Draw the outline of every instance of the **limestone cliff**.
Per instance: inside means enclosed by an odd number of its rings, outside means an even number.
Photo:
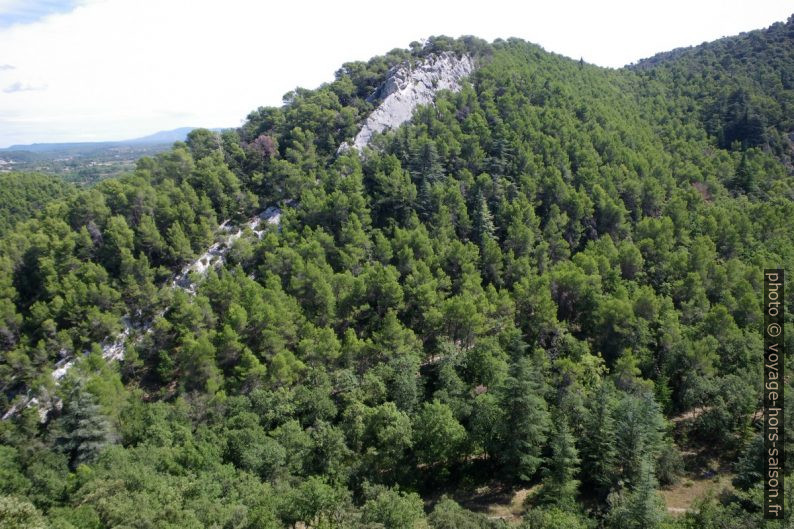
[[[458,91],[461,87],[461,80],[474,72],[474,62],[470,56],[466,55],[459,57],[449,51],[441,54],[429,56],[413,67],[406,64],[397,66],[390,71],[386,80],[370,98],[371,101],[379,101],[377,108],[370,114],[351,144],[343,144],[339,150],[351,147],[360,151],[368,144],[375,133],[383,132],[398,127],[410,119],[417,106],[432,103],[437,93],[442,90]]]

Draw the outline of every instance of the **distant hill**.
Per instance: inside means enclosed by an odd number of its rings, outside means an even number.
[[[68,151],[75,153],[78,151],[94,151],[98,149],[118,147],[133,145],[139,146],[144,145],[170,144],[176,141],[184,141],[188,133],[198,127],[183,127],[166,131],[159,131],[150,135],[132,139],[113,141],[91,142],[75,142],[41,143],[13,145],[6,148],[0,149],[0,152],[22,151],[40,153],[58,151]],[[218,131],[223,129],[210,129]]]
[[[124,141],[121,143],[130,144],[144,144],[161,143],[165,142],[172,143],[176,141],[184,141],[189,133],[197,127],[183,127],[166,131],[160,131],[153,134],[142,137]],[[220,129],[211,129],[214,130],[222,130]]]
[[[42,143],[23,145],[14,145],[0,150],[0,174],[11,171],[38,172],[56,175],[68,181],[84,184],[89,184],[133,169],[137,160],[144,156],[153,156],[169,149],[176,141],[184,141],[189,133],[197,127],[182,127],[173,130],[161,131],[142,137],[117,141],[86,142]],[[223,129],[210,129],[217,132]]]

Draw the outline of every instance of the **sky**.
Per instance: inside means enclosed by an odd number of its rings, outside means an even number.
[[[298,86],[312,89],[330,80],[344,61],[363,60],[432,35],[474,35],[486,39],[517,37],[539,44],[547,50],[606,67],[619,67],[662,51],[692,45],[785,21],[794,11],[792,0],[670,0],[666,2],[530,0],[458,0],[454,1],[400,0],[396,2],[351,1],[133,0],[0,0],[0,147],[38,142],[87,141],[128,139],[185,126],[238,127],[249,112],[260,106],[281,105],[282,95]]]

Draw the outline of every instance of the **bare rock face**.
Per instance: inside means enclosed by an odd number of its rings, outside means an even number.
[[[360,151],[368,144],[374,134],[398,127],[410,119],[417,106],[432,103],[437,93],[442,90],[458,91],[461,87],[461,81],[474,71],[474,62],[468,54],[458,58],[454,53],[446,52],[438,55],[429,56],[413,68],[408,65],[403,65],[393,68],[388,77],[371,98],[382,102],[369,116],[351,144],[342,144],[340,151],[351,147]]]
[[[263,224],[278,225],[280,221],[281,211],[278,207],[272,206],[266,209],[251,219],[242,227],[236,230],[230,230],[226,221],[219,226],[219,231],[224,234],[222,240],[209,247],[206,252],[184,267],[172,282],[172,287],[180,288],[191,294],[195,294],[196,286],[192,281],[191,274],[206,275],[211,267],[217,268],[223,264],[233,242],[242,236],[244,228],[250,228],[257,237],[261,238],[264,232]]]
[[[387,79],[371,97],[370,101],[380,101],[379,105],[369,116],[351,144],[347,143],[340,146],[339,152],[351,147],[360,151],[371,141],[372,135],[398,127],[410,119],[417,106],[432,103],[440,90],[458,91],[461,87],[461,80],[474,72],[474,62],[470,56],[457,57],[453,52],[444,53],[427,57],[416,66],[404,65],[397,66],[391,70]],[[206,275],[210,268],[222,265],[233,242],[243,234],[244,227],[249,227],[259,239],[264,232],[263,224],[280,225],[281,210],[276,207],[269,207],[237,230],[230,230],[225,221],[219,228],[219,232],[224,234],[221,241],[214,244],[203,254],[183,268],[170,283],[172,287],[194,294],[196,289],[194,278]],[[134,326],[127,315],[122,320],[122,332],[110,337],[102,344],[102,356],[108,361],[123,360],[125,345],[134,332],[139,336],[151,330],[151,321],[138,330]],[[29,393],[27,398],[11,407],[0,419],[5,420],[13,416],[23,407],[37,406],[42,422],[46,421],[49,412],[61,404],[56,398],[36,397]],[[57,385],[74,365],[76,359],[64,357],[56,365],[52,375]]]
[[[272,205],[245,223],[245,225],[235,230],[229,228],[227,220],[219,226],[221,241],[214,244],[203,254],[185,266],[170,283],[172,288],[181,289],[192,295],[197,291],[194,279],[205,276],[211,267],[218,267],[223,264],[232,243],[243,235],[245,228],[250,228],[257,237],[261,238],[265,232],[265,225],[280,226],[281,209]],[[125,346],[128,341],[138,341],[152,329],[153,322],[150,321],[136,327],[129,316],[122,316],[121,321],[122,330],[118,334],[109,337],[101,344],[102,356],[107,362],[124,360]],[[32,391],[6,411],[0,419],[4,421],[14,416],[23,408],[35,406],[38,410],[41,423],[46,422],[51,409],[60,409],[62,401],[42,387],[38,396],[34,396]],[[63,354],[63,358],[56,363],[52,376],[57,386],[75,364],[76,358]]]

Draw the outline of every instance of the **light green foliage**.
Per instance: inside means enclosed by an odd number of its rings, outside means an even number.
[[[433,511],[429,514],[428,519],[429,525],[434,529],[494,529],[504,527],[504,522],[497,520],[491,520],[487,516],[480,513],[475,513],[465,509],[449,498],[444,497],[434,506]]]
[[[17,222],[29,219],[42,209],[51,201],[64,198],[74,193],[76,188],[55,177],[41,174],[11,172],[0,174],[0,236],[8,232]]]
[[[382,524],[383,529],[422,529],[427,527],[421,499],[416,493],[407,493],[394,489],[383,489],[375,488],[371,493],[375,495],[362,506],[362,521],[366,523],[373,523]]]
[[[520,527],[523,529],[587,529],[592,526],[584,517],[574,512],[566,511],[556,507],[552,508],[538,508],[530,510],[525,517],[524,521]]]
[[[427,464],[444,463],[454,460],[459,454],[466,439],[466,431],[455,418],[450,408],[442,402],[434,401],[423,405],[421,410],[417,415],[413,425],[414,433],[416,454],[420,461]]]
[[[0,496],[0,529],[44,529],[47,527],[45,519],[37,509],[29,502],[14,496]]]

